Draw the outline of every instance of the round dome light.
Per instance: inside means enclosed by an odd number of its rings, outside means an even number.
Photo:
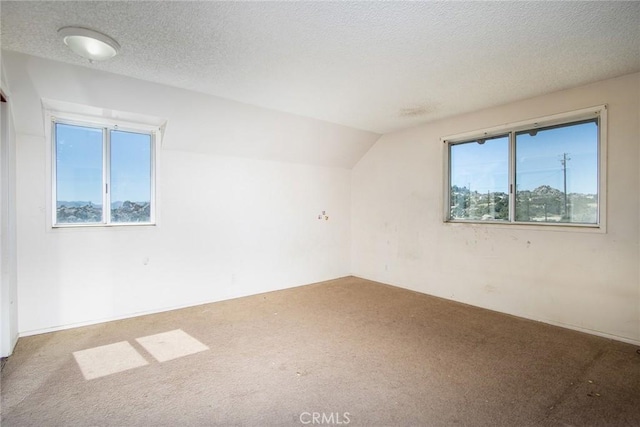
[[[75,53],[87,59],[91,62],[96,61],[103,61],[112,58],[119,52],[120,46],[117,42],[110,37],[101,33],[89,29],[78,27],[65,27],[58,30],[58,34],[62,37],[65,44]]]

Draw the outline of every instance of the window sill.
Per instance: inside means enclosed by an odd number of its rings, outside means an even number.
[[[143,223],[109,224],[105,224],[101,223],[99,224],[57,224],[51,226],[51,230],[82,230],[111,229],[141,228],[152,228],[157,226],[157,223]]]
[[[542,231],[564,232],[587,233],[597,233],[602,234],[606,233],[606,228],[601,224],[586,224],[554,223],[516,222],[516,223],[500,221],[485,221],[463,220],[445,220],[442,224],[455,227],[469,227],[473,228],[482,227],[486,227],[502,229],[510,229]]]

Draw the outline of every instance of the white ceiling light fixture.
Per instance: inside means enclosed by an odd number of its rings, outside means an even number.
[[[113,57],[120,51],[120,45],[110,37],[106,35],[86,28],[78,27],[63,27],[58,30],[58,34],[62,37],[65,44],[75,53],[87,59],[91,62],[98,61],[103,61]]]

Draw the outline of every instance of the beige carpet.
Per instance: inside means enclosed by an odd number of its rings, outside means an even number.
[[[301,425],[400,426],[418,425],[515,426],[538,425],[640,425],[640,356],[634,346],[508,316],[356,278],[346,278],[313,285],[164,313],[20,339],[2,372],[2,426],[96,426],[253,425],[258,426]]]

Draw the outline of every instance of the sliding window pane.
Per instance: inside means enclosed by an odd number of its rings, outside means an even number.
[[[151,201],[152,183],[151,179],[152,167],[152,137],[148,134],[118,131],[111,131],[110,135],[111,141],[111,223],[138,223],[151,221]]]
[[[450,145],[450,217],[453,221],[457,219],[468,220],[509,220],[508,170],[509,140],[508,136],[501,136],[488,139],[481,139],[470,142]]]
[[[99,223],[103,221],[102,207],[103,199],[103,175],[102,171],[103,161],[103,138],[102,129],[55,123],[56,184],[56,224],[85,223]]]
[[[598,125],[597,120],[585,121],[516,133],[516,221],[556,223],[573,223],[598,224]]]

